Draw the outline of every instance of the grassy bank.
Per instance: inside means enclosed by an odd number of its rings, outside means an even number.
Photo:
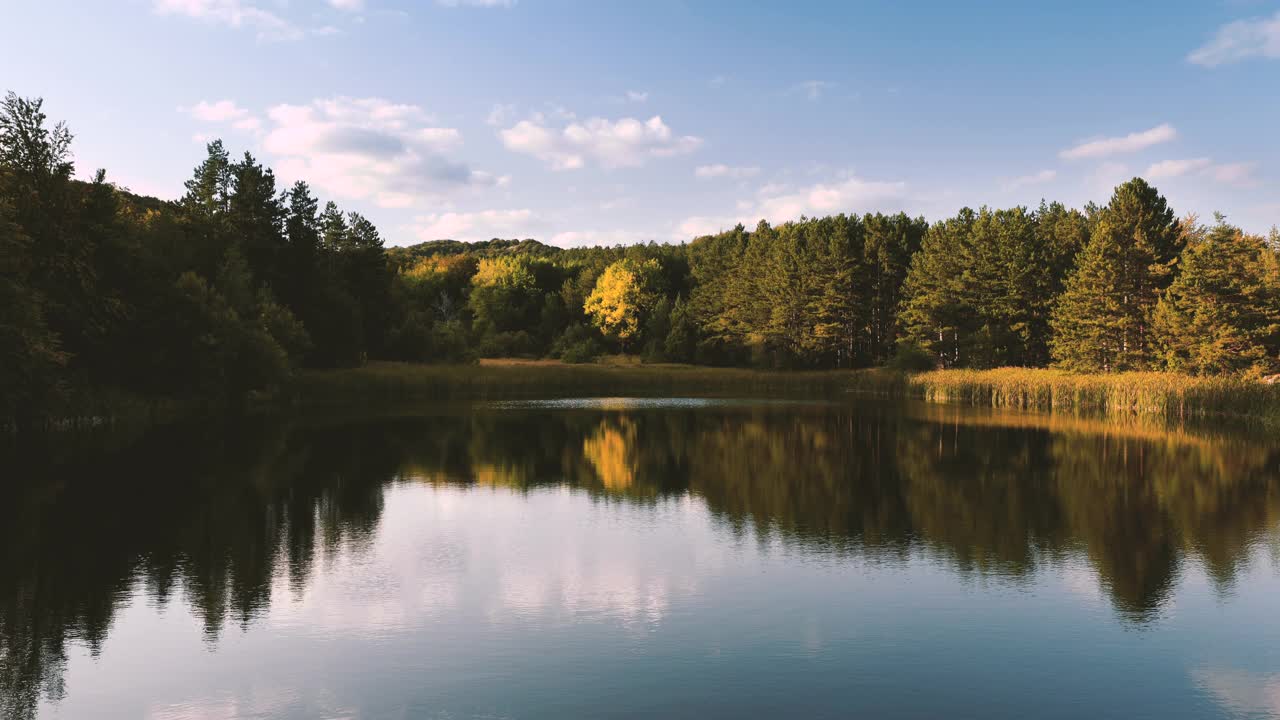
[[[1235,377],[1200,378],[1166,373],[1126,373],[1106,375],[1081,375],[1044,369],[947,370],[908,375],[889,370],[827,371],[770,371],[663,364],[653,365],[618,362],[572,366],[553,361],[501,361],[469,365],[428,365],[378,362],[356,369],[302,372],[284,392],[252,399],[233,408],[218,404],[176,401],[146,401],[124,395],[104,394],[76,405],[47,423],[48,430],[89,428],[120,423],[161,424],[179,419],[250,410],[270,411],[283,405],[303,410],[366,409],[450,400],[521,399],[604,396],[805,396],[837,399],[855,393],[918,398],[933,403],[1033,411],[1110,420],[1130,418],[1177,421],[1221,416],[1280,423],[1280,385]]]
[[[884,370],[791,372],[671,365],[608,364],[584,365],[519,361],[458,366],[375,363],[358,369],[302,373],[290,392],[298,408],[331,407],[442,400],[535,398],[625,395],[633,396],[816,395],[838,397],[853,392],[915,397],[931,402],[1101,417],[1134,417],[1175,420],[1227,415],[1280,422],[1280,386],[1237,377],[1195,377],[1166,373],[1124,373],[1104,375],[1083,375],[1043,369],[945,370],[910,375]]]
[[[292,393],[298,407],[339,406],[374,403],[426,401],[456,399],[504,399],[615,395],[649,396],[672,395],[684,396],[822,394],[843,393],[854,388],[886,393],[902,392],[904,379],[900,374],[881,371],[772,372],[729,368],[714,368],[679,365],[568,365],[557,363],[514,363],[470,365],[421,365],[398,363],[373,363],[358,369],[303,373],[294,384]]]
[[[960,403],[977,406],[1105,416],[1134,416],[1176,420],[1220,415],[1246,417],[1272,421],[1280,420],[1280,384],[1266,384],[1256,380],[1237,377],[1197,377],[1168,373],[1074,374],[1047,369],[1003,368],[991,370],[941,370],[911,376],[907,382],[910,394],[932,402]]]

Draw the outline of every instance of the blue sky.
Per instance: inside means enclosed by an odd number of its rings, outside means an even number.
[[[284,180],[307,179],[321,198],[370,216],[391,245],[438,238],[532,237],[562,245],[681,240],[743,221],[878,210],[946,217],[965,205],[1036,205],[1042,197],[1075,205],[1106,200],[1114,184],[1138,174],[1149,178],[1180,212],[1222,213],[1258,233],[1280,222],[1280,2],[985,2],[786,2],[494,0],[132,0],[94,2],[13,2],[2,11],[10,31],[0,49],[0,88],[45,98],[47,112],[71,125],[79,173],[105,166],[110,178],[139,192],[176,198],[209,137],[222,137],[233,152],[252,151]]]

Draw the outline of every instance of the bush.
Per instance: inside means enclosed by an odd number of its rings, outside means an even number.
[[[605,350],[598,336],[591,328],[579,323],[569,326],[553,345],[551,355],[559,358],[567,363],[579,364],[593,361]]]
[[[600,353],[600,348],[590,341],[587,341],[567,347],[561,354],[560,358],[563,362],[573,364],[580,364],[594,362]]]
[[[455,363],[469,362],[474,361],[475,357],[469,346],[467,330],[459,319],[449,321],[437,321],[432,327],[431,335],[432,359],[437,361]]]
[[[904,372],[926,372],[936,369],[937,365],[932,355],[914,343],[899,343],[892,358],[887,363],[887,368]]]
[[[534,346],[532,338],[526,331],[494,332],[486,333],[481,339],[477,347],[478,353],[481,357],[514,357],[531,354]]]
[[[389,351],[393,359],[415,362],[425,362],[433,359],[433,345],[432,338],[433,324],[428,314],[418,311],[410,311],[399,325],[391,331],[388,341]]]

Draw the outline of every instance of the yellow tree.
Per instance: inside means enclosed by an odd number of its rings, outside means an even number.
[[[657,262],[651,259],[639,264],[628,258],[611,264],[599,277],[594,288],[584,302],[584,310],[605,334],[617,339],[625,349],[630,341],[639,333],[644,315],[652,304],[653,294],[649,278],[658,272]]]

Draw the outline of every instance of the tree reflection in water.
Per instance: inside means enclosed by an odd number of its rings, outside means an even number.
[[[927,555],[959,574],[1025,583],[1042,570],[1086,559],[1118,614],[1128,623],[1156,623],[1186,563],[1200,562],[1220,593],[1230,591],[1256,543],[1273,541],[1279,509],[1276,450],[1246,437],[1055,417],[982,413],[954,408],[783,404],[666,407],[650,404],[558,408],[485,405],[411,418],[295,423],[263,420],[231,427],[169,428],[137,437],[95,438],[69,450],[66,437],[11,453],[0,489],[0,716],[30,717],[42,695],[59,697],[69,643],[100,649],[119,605],[139,589],[162,608],[178,588],[212,644],[228,625],[246,627],[267,609],[276,575],[287,573],[289,588],[301,594],[317,561],[342,549],[358,552],[375,537],[388,483],[477,484],[522,491],[544,485],[567,485],[606,501],[650,505],[670,496],[691,495],[735,534],[777,538],[800,549],[891,563]]]

